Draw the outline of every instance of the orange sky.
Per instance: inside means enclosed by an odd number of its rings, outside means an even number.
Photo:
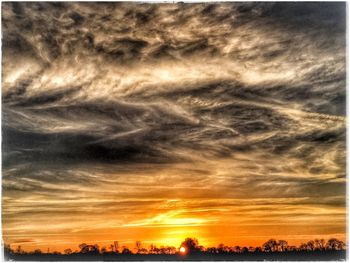
[[[142,174],[127,174],[129,181],[119,181],[119,176],[99,173],[99,187],[82,186],[78,188],[63,184],[58,188],[65,193],[59,197],[55,194],[50,198],[42,200],[38,194],[16,200],[8,198],[3,198],[3,207],[8,214],[3,219],[4,241],[15,247],[20,244],[24,249],[31,250],[35,248],[57,250],[61,251],[65,248],[77,249],[78,244],[85,242],[107,246],[117,240],[121,246],[125,245],[134,248],[135,240],[141,240],[145,248],[152,244],[177,246],[187,237],[196,237],[203,246],[215,246],[219,244],[247,246],[259,246],[270,238],[284,239],[293,245],[298,245],[302,242],[311,239],[336,237],[345,241],[346,208],[341,205],[343,197],[337,196],[317,198],[301,197],[276,197],[280,190],[277,185],[265,192],[265,188],[251,183],[245,186],[227,185],[226,180],[219,181],[225,177],[222,169],[227,169],[232,165],[232,161],[213,161],[214,167],[221,167],[212,171],[213,175],[204,180],[201,171],[192,170],[185,164],[165,168],[161,167],[142,168]],[[15,207],[14,215],[26,215],[22,217],[12,217],[9,212]],[[84,177],[97,176],[87,171],[84,171]],[[50,183],[44,186],[50,189]],[[261,196],[268,193],[268,198]],[[210,183],[214,177],[215,183]],[[248,190],[254,187],[255,191]],[[184,190],[183,185],[188,186]]]

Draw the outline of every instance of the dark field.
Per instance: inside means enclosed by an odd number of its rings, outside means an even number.
[[[179,254],[168,255],[166,254],[116,254],[112,253],[96,254],[84,254],[78,253],[69,255],[51,254],[24,254],[22,255],[5,253],[5,260],[24,261],[335,261],[346,261],[346,250],[338,250],[336,251],[297,251],[275,252],[254,252],[240,253],[216,254],[202,253],[184,256]]]

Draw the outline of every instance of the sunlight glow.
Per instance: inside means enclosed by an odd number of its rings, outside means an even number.
[[[186,248],[185,247],[181,247],[179,251],[181,251],[179,252],[183,254],[186,253]]]

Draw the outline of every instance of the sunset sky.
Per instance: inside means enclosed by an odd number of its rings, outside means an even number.
[[[137,239],[146,247],[151,244],[179,246],[186,237],[196,237],[202,245],[209,246],[223,243],[227,245],[256,246],[271,238],[287,240],[293,246],[310,239],[335,237],[345,241],[346,229],[346,126],[345,3],[252,3],[143,4],[135,3],[8,3],[2,2],[2,229],[4,242],[15,248],[19,245],[26,250],[40,249],[61,250],[68,248],[77,249],[80,243],[107,245],[116,240],[132,249]]]

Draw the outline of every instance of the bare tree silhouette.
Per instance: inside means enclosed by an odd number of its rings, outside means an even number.
[[[326,245],[328,249],[335,250],[342,250],[344,248],[345,244],[345,243],[335,238],[332,238],[328,240],[327,245]]]
[[[315,239],[315,247],[317,250],[321,250],[321,251],[325,250],[326,246],[326,243],[324,239]]]
[[[114,241],[114,251],[115,253],[119,253],[119,245],[118,241]]]
[[[136,241],[135,244],[136,253],[140,253],[140,251],[142,246],[141,241]]]
[[[271,239],[269,240],[263,244],[263,247],[264,251],[269,252],[273,252],[278,250],[278,243],[275,239]]]
[[[306,245],[307,245],[307,249],[311,251],[314,251],[315,249],[315,242],[313,240],[309,240],[311,241],[308,241]]]
[[[112,244],[109,245],[109,249],[111,252],[115,252],[114,245]]]
[[[288,242],[284,240],[279,240],[278,242],[279,250],[282,251],[286,251],[288,247]]]
[[[187,252],[190,254],[191,253],[196,253],[200,251],[198,240],[195,238],[187,238],[181,243],[181,247],[185,247]]]
[[[23,253],[23,251],[20,245],[19,244],[16,250],[16,253],[21,254]]]
[[[72,250],[69,248],[68,248],[64,250],[64,254],[70,255],[71,253],[72,255]]]

